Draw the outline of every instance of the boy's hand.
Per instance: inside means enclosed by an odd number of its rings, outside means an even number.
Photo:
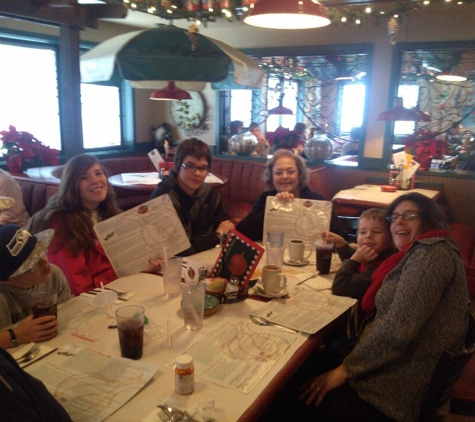
[[[321,236],[323,240],[327,243],[331,244],[335,244],[337,248],[344,247],[347,243],[344,238],[332,232],[326,231],[322,231]]]
[[[379,256],[377,252],[373,249],[367,246],[362,246],[357,248],[356,252],[352,255],[351,259],[359,262],[366,261],[366,262],[375,261],[378,257]]]
[[[34,319],[32,315],[30,315],[21,322],[15,330],[15,333],[19,343],[27,343],[44,341],[53,338],[57,334],[58,328],[58,319],[52,315],[45,316]]]

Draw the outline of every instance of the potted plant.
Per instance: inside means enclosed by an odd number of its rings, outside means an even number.
[[[50,164],[55,166],[58,162],[58,157],[59,151],[51,148],[45,145],[31,134],[27,132],[18,132],[14,126],[9,126],[9,131],[0,131],[1,139],[3,144],[2,149],[2,154],[6,157],[7,169],[11,174],[24,174],[24,166],[26,162],[32,163],[33,166],[38,166]]]

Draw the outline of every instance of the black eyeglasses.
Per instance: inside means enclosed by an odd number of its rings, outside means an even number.
[[[189,163],[188,164],[182,163],[181,165],[186,171],[190,173],[194,173],[198,170],[201,173],[206,173],[209,171],[209,167],[207,166],[196,166],[195,164]]]
[[[389,223],[396,222],[399,217],[401,217],[405,220],[413,220],[419,218],[420,214],[417,212],[411,211],[407,211],[402,214],[393,214],[385,218]]]

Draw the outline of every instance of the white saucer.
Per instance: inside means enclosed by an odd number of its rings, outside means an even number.
[[[286,265],[293,266],[301,267],[299,266],[305,266],[309,264],[309,260],[297,261],[292,262],[287,260],[284,260],[284,264]]]
[[[288,295],[288,293],[287,289],[284,289],[279,292],[275,294],[267,294],[263,291],[261,287],[257,286],[255,288],[255,294],[262,297],[267,298],[273,299],[274,298],[280,298]]]

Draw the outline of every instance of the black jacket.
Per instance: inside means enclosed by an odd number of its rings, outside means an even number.
[[[179,254],[181,256],[188,256],[206,250],[213,248],[219,241],[216,231],[221,222],[227,220],[228,216],[225,212],[220,196],[215,189],[211,188],[208,184],[203,183],[197,191],[191,196],[189,195],[180,188],[177,181],[177,173],[172,169],[166,177],[159,183],[151,195],[150,200],[168,193],[191,244],[190,248]]]

